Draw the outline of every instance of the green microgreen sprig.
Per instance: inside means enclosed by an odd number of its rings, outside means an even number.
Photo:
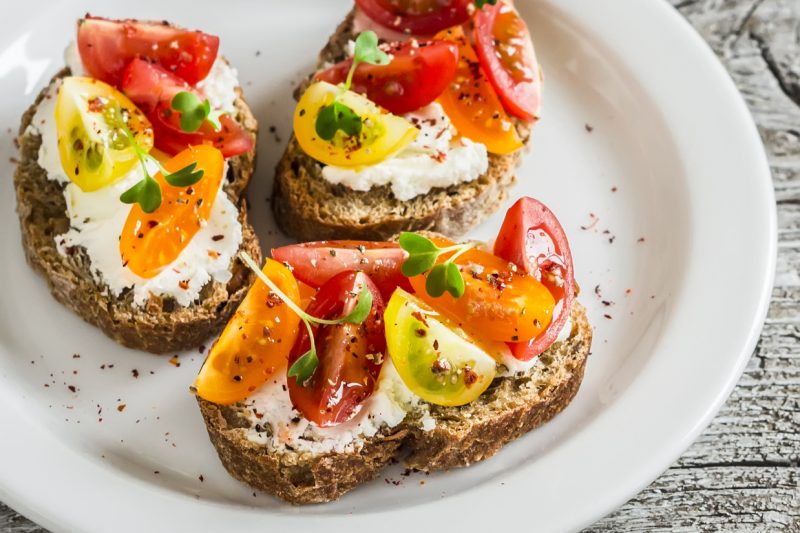
[[[362,118],[353,109],[338,101],[342,95],[350,89],[355,71],[360,64],[365,63],[376,65],[385,65],[390,63],[391,57],[379,48],[379,42],[376,33],[372,31],[366,31],[359,34],[356,39],[353,60],[345,82],[341,87],[338,94],[332,103],[322,107],[316,119],[315,126],[316,131],[320,138],[329,141],[333,139],[337,131],[341,130],[348,136],[356,136],[360,134],[363,126]]]
[[[498,0],[475,0],[475,6],[479,9],[480,9],[485,5],[496,5],[497,1]]]
[[[195,132],[200,129],[205,122],[209,122],[215,132],[221,129],[220,117],[227,112],[212,109],[211,105],[208,99],[202,100],[195,94],[187,91],[183,91],[176,94],[171,101],[171,108],[181,113],[180,120],[180,129],[189,133]]]
[[[195,184],[201,180],[204,174],[203,170],[197,170],[197,163],[194,162],[173,173],[168,172],[160,162],[141,147],[127,125],[124,114],[118,105],[110,104],[109,108],[104,112],[104,117],[110,126],[123,133],[129,146],[131,147],[143,170],[144,178],[122,193],[119,200],[126,204],[139,204],[145,213],[151,213],[158,209],[162,202],[162,192],[158,183],[150,173],[150,167],[155,167],[164,177],[165,181],[175,187],[188,187]],[[199,106],[204,109],[211,108],[207,100]],[[186,92],[181,92],[173,100],[183,94],[190,95],[199,101],[196,95]],[[184,127],[182,112],[181,127],[182,131],[191,132]],[[209,120],[207,115],[202,120]],[[215,115],[218,119],[219,114]]]
[[[312,327],[312,324],[321,325],[338,325],[347,323],[359,325],[368,317],[372,308],[373,298],[369,289],[364,285],[359,295],[355,306],[351,312],[341,318],[333,320],[314,317],[307,313],[290,298],[271,280],[263,272],[252,258],[245,252],[241,252],[240,256],[247,266],[297,315],[306,326],[310,341],[310,349],[298,359],[288,370],[287,377],[295,377],[298,384],[304,385],[313,375],[319,363]]]
[[[433,297],[438,297],[447,292],[455,298],[461,297],[465,290],[465,283],[455,260],[463,254],[477,246],[475,242],[450,246],[441,248],[429,239],[416,233],[405,232],[400,235],[399,241],[401,248],[409,254],[401,268],[403,274],[407,277],[412,277],[428,272],[426,283],[426,292]],[[436,264],[439,257],[444,254],[454,252],[444,263]]]
[[[141,148],[133,135],[124,123],[120,127],[125,133],[133,150],[143,169],[144,178],[122,193],[119,200],[126,204],[133,204],[138,203],[145,213],[151,213],[160,207],[162,200],[162,194],[160,186],[150,173],[148,164],[155,166],[169,184],[175,187],[187,187],[195,184],[201,180],[204,174],[203,170],[195,170],[198,164],[194,162],[173,173],[168,172],[157,159]]]

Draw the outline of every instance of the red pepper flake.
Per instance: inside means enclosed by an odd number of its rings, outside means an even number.
[[[618,191],[618,188],[615,186],[614,185],[611,189],[611,192],[614,193]]]
[[[123,412],[125,410],[126,406],[126,404],[121,404],[117,406],[118,413],[119,412]]]
[[[592,229],[596,226],[599,221],[599,219],[596,214],[592,213],[589,214],[591,221],[589,225],[584,225],[580,226],[581,229],[585,231]]]
[[[72,357],[74,359],[79,359],[81,357],[80,354],[73,354]]]
[[[205,345],[203,345],[201,344],[198,348],[199,353],[203,354],[204,353],[206,349]]]
[[[212,238],[213,241],[219,241],[224,239],[224,235],[218,234],[219,235],[214,235]]]
[[[604,318],[611,320],[612,318],[612,316],[608,314],[603,314]]]
[[[180,281],[179,282],[179,287],[184,290],[188,290],[190,285],[188,280],[182,280]]]
[[[478,376],[469,366],[465,366],[463,370],[464,382],[465,386],[468,388],[472,386],[478,380]]]
[[[169,359],[169,363],[176,367],[180,367],[181,365],[181,363],[179,361],[178,355],[174,355],[173,357]]]
[[[645,238],[644,237],[640,237],[637,241],[637,243],[643,243],[645,242]]]
[[[72,393],[76,393],[77,390],[75,386],[74,385],[70,385],[67,387]]]
[[[204,482],[204,477],[202,474],[198,476],[200,477],[198,478],[200,482]]]
[[[604,300],[601,302],[604,306],[608,307],[614,305],[614,302],[612,301]]]
[[[137,369],[133,369],[132,371],[132,375],[134,378],[138,378],[139,376],[139,371]]]
[[[212,258],[213,259],[217,259],[220,255],[220,253],[216,251],[212,250],[208,250],[208,256]]]
[[[596,295],[598,298],[602,298],[601,290],[599,284],[595,286],[594,291]]]
[[[594,128],[594,127],[587,123],[584,125],[586,132],[589,133],[593,132]]]

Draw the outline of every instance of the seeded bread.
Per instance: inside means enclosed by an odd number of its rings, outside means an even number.
[[[463,407],[430,406],[430,414],[436,421],[435,429],[424,431],[419,417],[410,412],[404,421],[394,428],[385,428],[374,437],[364,439],[362,449],[354,452],[314,454],[289,451],[272,451],[247,439],[245,434],[250,424],[244,405],[222,406],[197,398],[211,439],[226,470],[236,479],[295,504],[318,503],[334,500],[361,484],[377,477],[382,469],[392,461],[403,459],[408,467],[424,471],[434,471],[466,466],[492,456],[504,445],[551,419],[564,409],[575,396],[582,381],[586,362],[590,352],[592,332],[583,307],[576,302],[571,315],[572,331],[567,341],[556,343],[539,356],[540,362],[526,373],[496,379],[487,391],[475,401]]]
[[[57,251],[55,237],[66,232],[70,228],[62,185],[47,178],[47,173],[37,162],[41,137],[28,128],[40,103],[48,95],[45,88],[23,116],[19,132],[20,159],[14,178],[18,211],[22,232],[22,242],[28,263],[45,278],[54,298],[122,345],[155,353],[167,353],[198,347],[201,343],[219,332],[236,309],[254,280],[254,274],[237,258],[232,266],[233,278],[226,284],[211,281],[201,292],[199,301],[187,307],[177,304],[174,299],[151,296],[143,307],[134,307],[131,292],[117,298],[106,294],[105,288],[97,283],[91,275],[89,260],[84,248],[75,248],[66,258]],[[225,191],[240,211],[239,220],[242,225],[243,241],[240,248],[259,260],[261,256],[260,245],[252,227],[247,223],[247,213],[243,192],[255,169],[255,150],[230,160]],[[257,122],[240,94],[236,102],[237,119],[253,137],[257,132]],[[69,69],[63,69],[52,80],[70,75]]]
[[[272,202],[277,222],[284,232],[302,241],[334,239],[351,239],[384,240],[402,231],[427,230],[441,232],[453,238],[460,236],[500,208],[516,178],[514,174],[520,158],[520,151],[507,155],[490,154],[488,171],[474,181],[445,188],[434,188],[430,192],[407,201],[401,201],[395,198],[389,186],[375,187],[365,192],[355,191],[343,185],[333,185],[322,177],[322,165],[305,154],[292,134],[285,152],[276,169]],[[347,42],[356,38],[353,26],[355,7],[340,25],[320,54],[317,67],[345,59]],[[519,121],[516,125],[519,134],[526,142],[529,137],[529,127]],[[311,81],[309,77],[295,92],[295,98],[299,97]]]

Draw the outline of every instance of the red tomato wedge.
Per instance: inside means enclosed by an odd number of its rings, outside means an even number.
[[[469,7],[473,0],[356,0],[356,5],[371,19],[382,26],[398,32],[419,36],[431,36],[444,29],[453,26],[462,24],[469,19]]]
[[[437,41],[419,43],[412,41],[396,44],[388,52],[394,57],[388,65],[374,65],[363,63],[358,66],[354,74],[351,90],[366,95],[369,99],[395,114],[404,114],[421,108],[431,103],[444,91],[454,78],[458,61],[458,48],[454,43]],[[316,74],[315,79],[335,84],[344,83],[352,66],[352,59],[348,59]]]
[[[510,2],[499,0],[495,6],[487,5],[476,11],[474,36],[477,52],[486,75],[498,94],[506,110],[514,116],[529,122],[536,120],[540,114],[542,91],[542,77],[528,28],[525,22]]]
[[[367,319],[359,325],[347,324],[314,326],[313,331],[319,362],[315,372],[305,384],[299,384],[294,376],[287,379],[291,401],[305,418],[321,427],[330,427],[346,421],[354,416],[362,402],[372,394],[379,374],[386,346],[383,324],[384,303],[378,289],[366,274],[347,270],[335,276],[322,287],[306,310],[311,315],[318,318],[336,319],[346,315],[354,309],[363,286],[370,291],[373,298],[371,310]],[[310,341],[307,329],[302,327],[289,355],[289,367],[310,349]]]
[[[437,39],[454,42],[459,47],[459,64],[454,80],[438,99],[444,110],[460,134],[476,142],[485,144],[489,152],[500,154],[507,154],[515,151],[523,146],[512,121],[506,113],[498,96],[482,69],[475,51],[461,27],[454,27],[437,34]]]
[[[168,183],[160,172],[154,178],[159,184],[162,194],[162,205],[151,213],[145,213],[139,204],[133,205],[126,220],[119,242],[120,254],[123,262],[132,272],[144,278],[152,278],[176,259],[209,217],[220,187],[224,165],[222,153],[207,144],[186,149],[164,164],[165,169],[171,174],[193,163],[197,165],[196,169],[204,172],[202,179],[194,185],[187,187],[174,187]]]
[[[509,344],[513,354],[517,359],[528,361],[540,354],[553,344],[569,318],[575,295],[574,267],[570,248],[565,232],[553,212],[540,202],[530,197],[522,197],[508,211],[495,243],[494,252],[497,256],[514,263],[541,281],[554,297],[556,303],[551,323],[547,329],[529,342]]]
[[[217,132],[207,121],[197,132],[189,133],[180,130],[180,113],[172,110],[171,106],[172,98],[178,93],[183,91],[195,93],[203,100],[203,95],[176,75],[161,67],[140,59],[133,59],[122,74],[121,87],[122,91],[147,114],[153,126],[156,148],[170,154],[178,153],[187,147],[205,144],[211,144],[220,150],[226,159],[249,151],[254,147],[255,139],[227,114],[220,117],[221,129]]]
[[[192,85],[204,79],[208,74],[217,56],[219,45],[219,37],[196,31],[191,31],[160,22],[144,22],[133,20],[112,20],[88,16],[78,21],[77,41],[79,52],[84,66],[91,76],[116,86],[120,83],[124,69],[134,58],[143,58],[160,65]]]
[[[313,287],[320,287],[341,272],[352,270],[365,272],[379,289],[382,295],[387,299],[396,288],[400,287],[408,291],[412,290],[409,281],[401,272],[401,267],[407,255],[397,243],[364,241],[321,241],[286,246],[272,250],[272,256],[275,260],[291,265],[295,277]]]

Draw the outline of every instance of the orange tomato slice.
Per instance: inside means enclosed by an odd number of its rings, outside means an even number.
[[[169,173],[175,172],[193,163],[197,164],[196,170],[204,170],[204,175],[200,181],[190,187],[172,187],[159,172],[154,178],[160,185],[162,193],[162,205],[152,213],[145,213],[137,203],[132,207],[123,229],[120,240],[120,252],[123,262],[132,272],[144,278],[152,278],[176,259],[209,217],[221,183],[224,165],[224,158],[219,150],[207,144],[186,148],[163,165]]]
[[[525,342],[534,338],[547,328],[552,319],[555,301],[548,289],[533,276],[528,275],[511,263],[487,252],[473,249],[458,257],[456,261],[465,283],[465,293],[459,298],[453,298],[448,292],[439,297],[430,296],[425,288],[427,274],[411,277],[410,281],[416,296],[438,311],[450,317],[457,325],[476,338],[488,341]],[[440,247],[453,246],[451,241],[435,238],[434,242]],[[452,253],[441,255],[437,262],[444,262]]]
[[[507,114],[497,94],[482,69],[476,52],[467,38],[461,25],[443,31],[436,35],[435,39],[455,42],[459,49],[459,62],[454,80],[437,100],[459,133],[475,142],[484,144],[489,152],[497,154],[507,154],[521,148],[523,144],[517,133],[512,120]]]
[[[243,400],[277,372],[285,371],[289,353],[298,336],[300,318],[261,281],[257,280],[248,293],[212,348],[200,372],[195,384],[198,396],[215,403],[228,405]],[[308,286],[301,287],[288,268],[275,260],[267,259],[262,272],[298,305],[304,308],[316,292]]]

